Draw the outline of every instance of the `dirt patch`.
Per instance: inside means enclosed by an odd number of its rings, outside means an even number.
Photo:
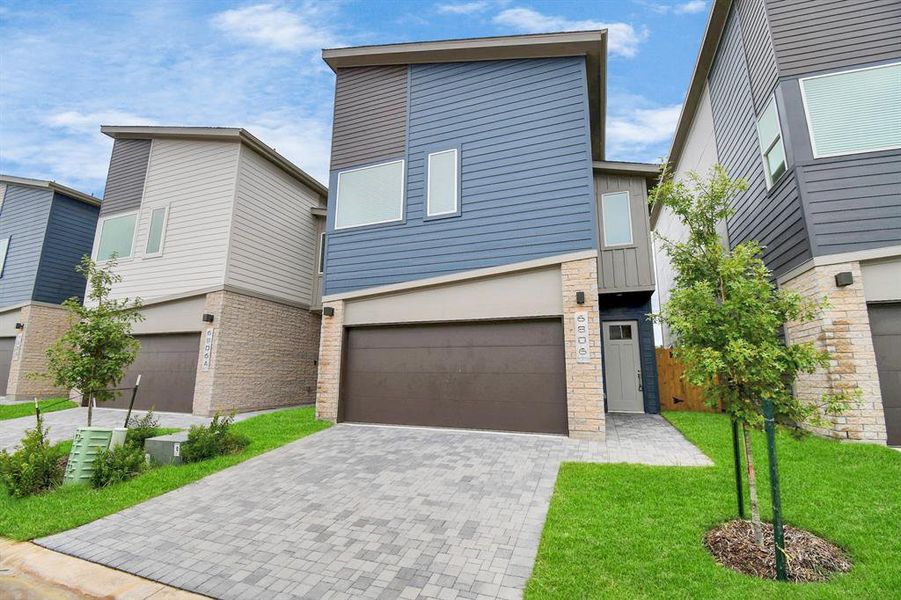
[[[708,532],[704,539],[705,545],[719,564],[745,574],[767,579],[776,579],[774,556],[773,526],[764,522],[764,547],[755,544],[751,522],[744,520],[735,520],[726,523]],[[805,530],[787,526],[784,530],[787,574],[789,582],[815,582],[828,580],[833,574],[850,571],[852,564],[846,553],[835,545]]]

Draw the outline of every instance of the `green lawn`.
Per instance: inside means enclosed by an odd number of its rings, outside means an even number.
[[[198,463],[155,468],[129,481],[98,490],[85,486],[63,486],[49,493],[22,499],[10,498],[4,489],[0,489],[0,536],[20,540],[27,540],[67,530],[119,511],[125,508],[185,485],[272,449],[329,427],[329,423],[315,420],[313,407],[305,407],[262,414],[234,424],[234,430],[249,436],[251,444],[241,454],[219,457]]]
[[[0,405],[0,420],[4,420],[30,416],[34,416],[34,402],[24,402],[10,405]],[[79,406],[74,402],[70,401],[64,397],[40,401],[38,404],[42,412],[46,413],[73,408]]]
[[[811,437],[799,441],[780,431],[778,443],[784,519],[790,524],[813,531],[848,550],[855,564],[851,572],[819,584],[782,584],[741,575],[716,565],[701,543],[704,533],[713,526],[736,516],[729,419],[721,415],[694,413],[669,413],[665,416],[714,461],[716,467],[657,467],[618,464],[610,465],[568,463],[561,467],[534,570],[525,598],[774,598],[901,598],[901,453],[880,446],[847,444]],[[759,433],[754,441],[765,519],[771,515],[763,436]]]

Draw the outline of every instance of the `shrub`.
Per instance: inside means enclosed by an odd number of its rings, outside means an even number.
[[[188,436],[188,440],[181,447],[182,460],[186,463],[196,462],[217,456],[236,453],[244,449],[250,442],[249,438],[230,429],[234,419],[234,415],[223,417],[217,414],[213,418],[209,426],[191,426]]]
[[[142,447],[130,444],[126,444],[112,449],[105,449],[100,451],[93,464],[93,471],[91,481],[92,487],[99,488],[126,481],[139,474],[148,467],[145,458]]]
[[[63,457],[59,447],[51,445],[47,436],[47,429],[43,427],[43,416],[38,411],[35,429],[26,431],[21,448],[11,454],[4,450],[0,455],[0,481],[12,496],[19,498],[51,490],[61,484],[64,474]]]
[[[143,450],[145,440],[162,434],[158,418],[154,415],[152,407],[142,417],[130,416],[126,424],[128,430],[126,440],[126,444],[134,446]]]

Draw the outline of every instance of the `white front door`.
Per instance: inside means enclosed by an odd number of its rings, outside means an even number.
[[[642,378],[639,351],[638,321],[622,321],[618,322],[603,322],[604,344],[604,372],[607,394],[607,407],[609,412],[644,412],[642,392]]]

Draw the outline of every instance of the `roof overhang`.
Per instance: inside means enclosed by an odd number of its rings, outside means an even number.
[[[586,60],[592,148],[592,157],[597,160],[603,160],[606,101],[606,62],[607,30],[491,37],[326,49],[322,50],[322,57],[333,71],[350,67],[459,62],[584,56]]]
[[[710,13],[687,93],[683,103],[670,151],[668,157],[668,162],[671,169],[675,169],[678,163],[688,135],[723,33],[730,9],[732,4],[732,0],[714,0]],[[650,222],[653,230],[662,207],[656,204],[651,211]]]
[[[247,145],[259,153],[271,162],[314,190],[326,200],[328,193],[327,187],[280,154],[273,148],[267,145],[243,128],[209,127],[130,126],[101,126],[101,132],[115,139],[189,139],[207,141],[241,142]]]
[[[640,177],[645,179],[649,189],[658,182],[661,171],[662,164],[615,161],[595,161],[592,165],[594,171],[614,175]]]
[[[40,188],[45,188],[65,195],[82,202],[95,206],[100,206],[101,200],[93,196],[58,183],[48,180],[42,180],[30,178],[5,175],[0,174],[0,183],[4,183],[25,186]]]

